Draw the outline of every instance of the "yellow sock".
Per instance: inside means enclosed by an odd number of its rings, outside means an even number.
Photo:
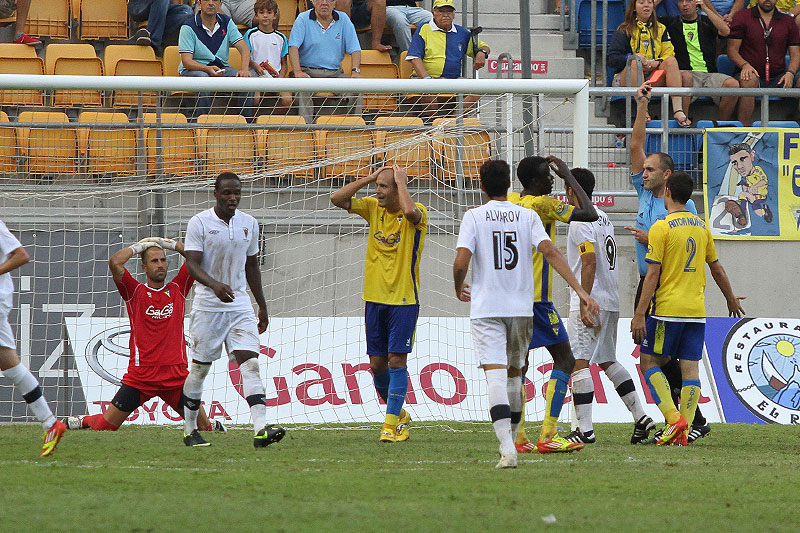
[[[645,372],[644,376],[650,388],[653,397],[668,424],[673,424],[679,419],[680,415],[672,399],[671,390],[668,381],[662,371],[657,366]]]
[[[399,416],[391,414],[386,414],[384,425],[384,429],[390,429],[394,431],[399,423]]]
[[[700,397],[700,384],[699,380],[683,380],[682,384],[680,406],[680,413],[686,420],[689,425],[692,424]]]
[[[522,411],[521,418],[515,442],[517,444],[521,444],[529,440],[525,432],[525,412],[526,394],[524,382],[523,378],[522,393]]]

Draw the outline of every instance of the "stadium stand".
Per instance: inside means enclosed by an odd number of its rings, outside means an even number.
[[[216,128],[203,128],[198,130],[198,152],[205,163],[205,175],[214,176],[222,172],[230,171],[239,174],[251,174],[255,168],[255,140],[254,131],[250,129]],[[207,114],[198,116],[197,124],[247,124],[245,117],[241,115],[218,115]]]
[[[147,171],[150,176],[161,174],[180,176],[190,176],[195,174],[195,166],[194,161],[197,154],[197,146],[195,134],[195,130],[188,128],[145,128],[145,141],[147,157]],[[168,124],[189,124],[186,116],[180,113],[161,113],[161,123]],[[144,123],[157,123],[158,116],[154,113],[143,113]],[[159,173],[157,157],[159,142],[161,147],[161,168]]]
[[[47,75],[91,75],[98,76],[103,75],[103,62],[97,57],[94,47],[87,43],[78,44],[66,43],[50,43],[45,50],[45,70]],[[101,91],[85,90],[59,90],[53,92],[52,106],[57,107],[77,106],[90,107],[101,107],[103,103]]]
[[[104,66],[105,75],[120,76],[163,76],[163,71],[162,63],[156,57],[152,48],[148,46],[124,45],[109,45],[105,47]],[[115,91],[112,97],[112,107],[133,107],[138,106],[139,100],[138,93],[131,91]],[[147,107],[154,107],[156,103],[156,93],[142,93],[142,106]]]
[[[101,39],[122,40],[128,39],[128,23],[127,0],[80,0],[79,36],[81,40]]]
[[[400,54],[399,63],[399,77],[402,79],[406,79],[411,78],[413,72],[413,68],[410,62],[405,60],[408,51],[404,51]]]
[[[595,5],[595,42],[597,46],[602,45],[602,3],[594,0],[576,0],[576,7],[578,14],[579,48],[591,48],[591,6]],[[607,41],[610,42],[612,36],[618,27],[624,20],[624,13],[627,2],[622,0],[608,0],[608,20],[606,29],[607,31]]]
[[[32,0],[29,10],[27,22],[25,26],[25,33],[34,36],[41,37],[45,36],[54,39],[68,39],[70,36],[70,29],[71,25],[70,18],[70,0]]]
[[[119,176],[129,176],[137,173],[136,162],[137,145],[136,140],[137,133],[135,129],[127,128],[105,128],[101,126],[94,126],[79,128],[79,148],[81,155],[85,157],[87,174],[98,177]],[[108,123],[119,126],[128,124],[128,117],[122,112],[113,112],[84,111],[78,117],[78,124]]]
[[[37,56],[35,48],[22,44],[12,44],[2,43],[0,47],[0,74],[21,74],[44,75],[44,61]],[[0,105],[19,106],[42,106],[45,102],[44,92],[37,90],[7,90],[0,90]]]
[[[472,117],[463,118],[463,127],[477,130],[473,132],[463,133],[463,155],[462,159],[464,178],[479,179],[479,170],[482,163],[491,157],[491,144],[489,134],[485,130],[479,119]],[[440,178],[444,180],[455,179],[456,173],[456,161],[458,157],[458,140],[452,135],[445,134],[441,138],[437,137],[432,140],[432,155],[434,162],[442,172]],[[433,121],[433,126],[456,126],[456,120],[452,118],[438,118]]]
[[[668,137],[668,146],[666,151],[673,159],[675,170],[681,170],[685,171],[694,177],[697,175],[698,159],[700,147],[696,135],[691,135],[676,133],[672,133],[672,131],[678,132],[682,129],[676,120],[669,120],[668,125],[671,132]],[[662,140],[660,134],[646,134],[645,151],[648,154],[662,151]],[[662,124],[660,120],[654,120],[647,123],[647,128],[661,128]]]
[[[319,158],[334,157],[343,161],[338,161],[322,169],[326,176],[352,176],[359,177],[368,175],[371,170],[371,155],[358,156],[359,153],[371,151],[374,142],[372,132],[364,130],[316,130],[314,134],[317,138],[315,143]],[[366,126],[364,119],[359,116],[338,116],[333,115],[317,117],[316,124],[322,125],[337,125]]]
[[[382,160],[384,165],[396,164],[406,169],[409,178],[431,178],[431,147],[427,141],[421,141],[415,144],[398,149],[386,149],[387,144],[405,143],[419,134],[412,132],[377,130],[376,135],[376,147],[382,151]],[[422,127],[424,123],[420,117],[376,117],[375,126],[417,126]]]
[[[293,25],[298,13],[298,0],[277,0],[278,7],[280,12],[280,18],[277,30],[284,34],[288,40]],[[304,8],[306,3],[301,2]]]
[[[0,175],[7,175],[15,174],[17,169],[16,139],[15,130],[7,126],[0,129]],[[0,111],[0,123],[5,124],[9,124],[9,120],[8,116],[4,111]]]
[[[23,127],[16,128],[18,153],[23,162],[23,171],[35,176],[75,175],[77,171],[77,129],[71,128]],[[24,111],[18,115],[17,123],[26,123],[69,124],[69,118],[66,113],[60,112],[38,111]]]
[[[266,126],[266,128],[257,130],[257,155],[266,162],[267,169],[274,167],[290,167],[307,165],[315,159],[314,138],[313,132],[309,130],[295,129],[290,130],[271,128],[269,126],[294,125],[306,125],[305,119],[301,116],[289,115],[261,115],[256,120],[256,124]],[[313,178],[314,172],[312,167],[292,173],[296,176]]]
[[[366,78],[399,79],[399,71],[397,66],[391,62],[391,58],[388,53],[374,50],[362,50],[362,55],[360,68],[362,77]],[[390,94],[384,94],[364,93],[362,111],[369,111],[379,113],[394,113],[397,109],[397,97]],[[350,75],[352,71],[352,59],[350,54],[345,54],[341,65],[344,73]]]

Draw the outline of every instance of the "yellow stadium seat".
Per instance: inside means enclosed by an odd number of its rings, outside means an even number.
[[[66,39],[70,38],[70,0],[31,0],[27,22],[24,31],[30,35],[39,36],[47,36],[51,38]]]
[[[277,29],[287,37],[288,40],[290,30],[293,25],[298,13],[298,0],[277,0],[280,16]]]
[[[179,75],[178,71],[181,60],[180,54],[178,50],[178,46],[173,45],[165,47],[162,59],[163,71],[163,76],[177,76]]]
[[[406,144],[419,136],[421,132],[377,130],[376,135],[376,148],[383,150],[383,164],[388,165],[396,164],[405,169],[410,178],[431,178],[430,164],[431,154],[430,146],[427,140],[422,140],[401,148],[393,149],[386,149],[387,145],[401,143]],[[422,127],[424,123],[420,117],[376,117],[375,126],[417,126]]]
[[[491,144],[489,134],[485,130],[479,119],[472,117],[467,117],[462,119],[465,130],[463,136],[463,156],[462,161],[464,177],[478,180],[480,167],[491,155]],[[439,163],[443,171],[442,179],[455,179],[456,175],[457,145],[458,141],[457,134],[452,131],[445,130],[443,135],[431,140],[432,158]],[[457,118],[438,118],[433,121],[433,126],[445,125],[450,128],[457,128]]]
[[[128,176],[136,174],[136,130],[129,128],[105,128],[101,126],[91,126],[80,129],[80,152],[86,156],[86,170],[88,174],[101,176],[114,175],[124,175]],[[94,123],[128,124],[128,118],[125,113],[117,112],[106,112],[86,111],[81,113],[78,118],[78,124]]]
[[[383,53],[372,50],[362,50],[362,62],[360,68],[362,77],[369,78],[398,79],[398,68],[389,60],[388,64],[384,62],[381,54],[385,54],[388,58],[388,53]],[[363,96],[363,104],[362,109],[366,111],[372,111],[380,113],[394,113],[397,109],[397,97],[391,94],[365,93]],[[345,54],[341,66],[344,73],[350,75],[352,71],[352,58],[350,54]],[[367,55],[375,61],[367,64],[363,62],[363,52],[375,52],[375,55]],[[334,93],[317,93],[321,96],[332,96]]]
[[[234,47],[230,47],[229,52],[229,60],[228,62],[231,67],[240,70],[242,61],[240,51]]]
[[[18,146],[20,154],[26,163],[26,171],[31,174],[45,175],[68,174],[75,174],[77,170],[77,131],[73,128],[19,127],[17,131]],[[40,123],[69,124],[69,117],[63,112],[24,111],[18,115],[17,123]]]
[[[10,128],[0,128],[0,174],[5,175],[17,173],[17,158],[16,149],[17,151],[16,135],[14,129]],[[0,123],[9,124],[9,120],[8,115],[4,112],[0,110]]]
[[[160,137],[162,165],[162,174],[167,175],[189,176],[195,174],[195,167],[194,163],[197,157],[197,148],[195,138],[195,130],[187,126],[187,128],[161,128]],[[147,151],[148,175],[157,175],[158,129],[151,127],[145,129],[145,142]],[[188,124],[186,116],[180,113],[162,113],[160,122],[171,124]],[[143,113],[144,123],[157,123],[157,117],[155,113]]]
[[[400,79],[406,79],[411,78],[413,72],[413,68],[410,61],[406,61],[407,51],[403,51],[400,56],[399,61],[399,75]]]
[[[343,176],[354,176],[359,177],[368,175],[371,170],[371,153],[363,154],[371,151],[374,143],[372,131],[354,129],[356,130],[315,130],[317,140],[315,144],[318,148],[317,156],[322,159],[333,158],[347,158],[343,161],[325,167],[326,177]],[[354,116],[321,116],[315,122],[321,125],[348,125],[365,127],[366,123],[363,118]],[[319,154],[320,148],[324,152]]]
[[[301,129],[306,123],[304,117],[292,115],[261,115],[256,119],[256,124],[265,125],[267,128],[257,130],[258,136],[258,156],[266,158],[267,168],[276,167],[290,167],[306,165],[314,161],[314,136],[312,131]],[[294,173],[296,176],[313,177],[313,167]],[[298,129],[293,130],[269,128],[275,125],[299,125]]]
[[[102,62],[96,55],[94,47],[89,44],[48,44],[45,51],[45,65],[46,73],[50,75],[91,75],[96,76],[103,75],[103,67]],[[99,107],[103,105],[101,91],[82,90],[59,90],[53,92],[53,107],[72,106]]]
[[[368,50],[361,50],[361,66],[368,65],[392,64],[391,57],[388,52],[382,52],[377,50]]]
[[[0,58],[38,58],[37,52],[35,47],[23,44],[4,43],[0,43]]]
[[[127,0],[80,0],[80,29],[79,34],[81,40],[98,39],[109,39],[124,40],[128,39],[128,25]]]
[[[104,63],[106,75],[121,76],[163,76],[163,71],[162,63],[156,58],[152,47],[148,46],[124,45],[108,45],[105,50]],[[139,102],[138,93],[134,91],[115,91],[112,97],[112,107],[137,107]],[[155,92],[142,92],[143,107],[155,107],[157,98]]]
[[[44,64],[41,58],[35,57],[23,57],[7,56],[0,54],[0,74],[21,74],[44,75]],[[44,92],[39,90],[4,89],[0,91],[0,105],[40,106],[44,105]],[[32,48],[25,45],[10,45],[26,48]]]
[[[198,131],[198,152],[206,163],[206,176],[214,176],[222,172],[229,171],[239,174],[250,174],[254,173],[255,157],[255,139],[254,130],[250,129],[215,128],[203,128]],[[197,124],[246,124],[247,122],[244,116],[238,115],[200,115],[197,120]]]

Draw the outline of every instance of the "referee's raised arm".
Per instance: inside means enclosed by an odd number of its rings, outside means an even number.
[[[645,148],[647,113],[648,115],[648,106],[651,96],[651,87],[649,83],[645,82],[637,91],[636,99],[637,105],[637,110],[630,141],[631,163],[631,174],[636,174],[642,171],[644,167],[644,162],[646,158]]]

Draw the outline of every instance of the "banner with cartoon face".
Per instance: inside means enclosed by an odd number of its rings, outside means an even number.
[[[706,224],[715,239],[800,240],[800,132],[796,129],[768,128],[712,128],[704,131],[704,193]]]
[[[706,327],[706,347],[712,366],[726,422],[800,424],[800,320],[779,318],[709,318]]]

